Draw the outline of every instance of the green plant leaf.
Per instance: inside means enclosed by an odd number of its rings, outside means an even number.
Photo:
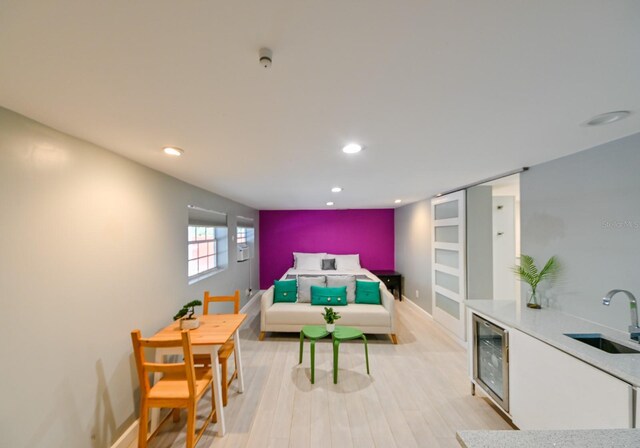
[[[516,275],[520,281],[529,284],[533,292],[535,292],[539,283],[546,279],[554,279],[559,271],[559,264],[556,257],[552,256],[545,265],[542,270],[539,271],[535,264],[535,260],[530,256],[525,254],[521,254],[519,266],[515,266],[511,269]]]

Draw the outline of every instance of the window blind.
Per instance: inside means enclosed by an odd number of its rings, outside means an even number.
[[[223,227],[227,227],[227,214],[190,205],[188,207],[188,225]]]
[[[254,219],[241,216],[237,216],[237,227],[248,228],[254,228]]]

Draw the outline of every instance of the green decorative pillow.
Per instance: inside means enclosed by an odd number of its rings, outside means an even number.
[[[338,287],[331,287],[311,286],[311,305],[332,306],[347,306],[347,297],[346,286]]]
[[[381,304],[380,291],[379,286],[380,282],[368,281],[362,281],[356,280],[356,294],[355,303],[360,304]]]
[[[277,281],[274,282],[274,303],[281,303],[283,302],[288,303],[297,302],[297,282],[294,278],[293,280],[289,280]]]

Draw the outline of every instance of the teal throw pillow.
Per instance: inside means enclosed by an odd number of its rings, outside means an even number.
[[[274,281],[274,303],[292,303],[297,301],[297,281],[294,279],[290,280]]]
[[[311,305],[332,306],[347,306],[347,297],[346,286],[338,287],[331,287],[311,286]]]
[[[379,286],[380,282],[368,281],[362,281],[356,280],[356,294],[355,303],[360,304],[381,304],[380,291]]]

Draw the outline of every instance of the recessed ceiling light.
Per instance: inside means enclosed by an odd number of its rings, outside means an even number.
[[[396,199],[394,202],[397,204],[401,203],[403,201],[400,199]]]
[[[164,153],[171,156],[176,156],[176,157],[180,156],[185,152],[181,149],[176,147],[164,147],[163,150]]]
[[[582,124],[585,126],[596,126],[609,124],[623,119],[628,117],[632,113],[629,111],[612,111],[595,116],[589,120]]]
[[[338,193],[342,191],[343,189],[341,187],[335,186],[337,187],[334,187],[330,190],[334,193]]]
[[[325,204],[328,206],[333,206],[334,204],[335,203],[330,201]]]
[[[362,150],[362,146],[356,143],[350,143],[343,147],[343,152],[349,154],[354,154],[359,152]]]

